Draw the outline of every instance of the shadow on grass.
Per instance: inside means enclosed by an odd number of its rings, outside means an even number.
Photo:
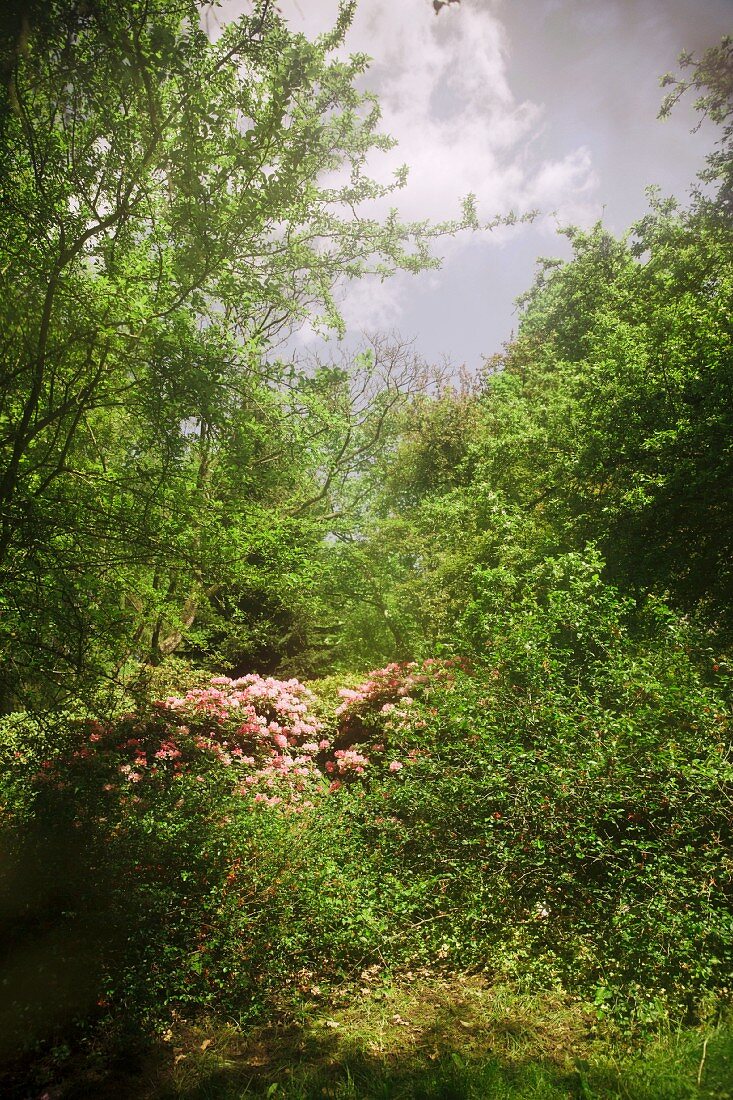
[[[238,1100],[251,1097],[293,1100],[547,1100],[685,1100],[690,1097],[733,1100],[733,1028],[719,1028],[704,1039],[698,1031],[665,1036],[636,1051],[568,1033],[561,1025],[554,1050],[551,1020],[532,1021],[524,1016],[493,1020],[483,1028],[473,1024],[464,1044],[457,1043],[455,1010],[446,1009],[438,1013],[428,1027],[405,1037],[401,1049],[394,1049],[394,1034],[386,1035],[385,1050],[374,1049],[374,1040],[354,1033],[323,1027],[272,1029],[240,1049],[226,1044],[187,1064],[181,1060],[176,1077],[161,1081],[145,1096],[168,1100]]]
[[[241,1078],[237,1081],[221,1070],[188,1090],[166,1094],[189,1100],[232,1100],[241,1097],[286,1097],[290,1100],[313,1100],[327,1098],[342,1100],[408,1100],[464,1100],[489,1097],[511,1100],[528,1097],[545,1097],[549,1100],[593,1096],[585,1090],[578,1075],[549,1074],[543,1067],[535,1065],[507,1067],[493,1060],[474,1065],[456,1057],[426,1067],[391,1065],[365,1057],[332,1067],[303,1073],[296,1069],[291,1078],[266,1085]]]
[[[218,1069],[191,1086],[157,1094],[164,1100],[238,1100],[245,1097],[279,1097],[291,1100],[409,1100],[531,1100],[674,1100],[697,1096],[722,1100],[733,1095],[726,1087],[731,1078],[730,1046],[725,1059],[719,1058],[716,1066],[708,1066],[707,1080],[701,1089],[696,1086],[694,1067],[669,1066],[643,1067],[579,1067],[568,1072],[536,1061],[508,1065],[497,1057],[471,1061],[457,1054],[429,1065],[355,1056],[324,1067],[296,1065],[269,1082],[236,1068]]]

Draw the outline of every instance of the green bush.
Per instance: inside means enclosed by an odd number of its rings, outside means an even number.
[[[543,565],[541,574],[499,613],[496,605],[470,611],[486,638],[482,653],[474,633],[475,672],[457,676],[410,708],[384,718],[380,736],[407,765],[396,781],[373,787],[355,813],[368,846],[381,851],[395,882],[404,883],[417,899],[409,919],[421,923],[414,950],[449,957],[455,966],[483,966],[537,981],[557,981],[598,999],[599,1009],[651,1014],[664,1005],[690,1008],[708,990],[727,992],[733,965],[733,917],[730,716],[727,663],[690,655],[694,640],[690,628],[654,602],[641,609],[601,582],[596,563],[571,555]]]

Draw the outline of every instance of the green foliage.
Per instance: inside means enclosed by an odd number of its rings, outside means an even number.
[[[624,238],[569,229],[573,259],[544,263],[524,300],[518,337],[473,386],[448,386],[398,339],[374,338],[351,362],[290,365],[274,361],[270,344],[307,316],[316,328],[342,328],[332,293],[339,278],[430,266],[429,239],[449,229],[361,218],[362,206],[391,192],[364,176],[369,154],[389,147],[373,97],[355,91],[367,60],[340,54],[353,6],[342,4],[334,31],[313,44],[291,32],[272,4],[261,3],[209,42],[195,1],[92,5],[61,1],[13,19],[0,44],[3,84],[1,257],[4,383],[0,404],[0,708],[25,707],[0,722],[3,881],[0,910],[6,957],[0,1055],[15,1063],[106,1034],[111,1041],[207,1010],[245,1021],[324,983],[399,967],[469,969],[527,988],[561,988],[590,1003],[593,1020],[640,1027],[698,1013],[730,995],[733,934],[731,711],[731,406],[730,43],[684,64],[702,107],[725,131],[706,175],[720,190],[697,192],[687,211],[652,194],[649,214]],[[611,1070],[574,1068],[572,1080],[453,1058],[420,1077],[426,1095],[623,1093]],[[207,677],[219,664],[242,673],[292,668],[321,677],[316,716],[301,685]],[[675,1079],[665,1093],[630,1071],[635,1095],[694,1095]],[[335,1085],[341,1096],[372,1086],[366,1073]],[[241,685],[261,688],[259,712]],[[387,1073],[382,1094],[406,1083]],[[469,199],[462,224],[476,224]]]
[[[687,211],[651,192],[649,214],[619,241],[599,226],[587,232],[565,229],[574,251],[570,262],[542,261],[534,286],[523,298],[519,333],[503,355],[490,360],[479,387],[417,395],[401,413],[393,446],[378,457],[379,477],[365,484],[372,504],[357,535],[335,555],[342,576],[359,578],[337,586],[345,612],[340,653],[351,653],[355,662],[411,658],[482,643],[469,621],[488,598],[499,600],[536,581],[543,562],[596,546],[604,560],[604,577],[641,603],[649,593],[698,618],[724,648],[733,636],[731,559],[731,381],[732,235],[726,182],[718,193],[697,191]],[[730,43],[726,41],[693,65],[692,77],[677,84],[673,99],[691,86],[703,94],[698,106],[724,127],[721,142],[704,178],[727,179],[730,157]]]
[[[718,191],[711,202],[705,192],[697,194],[698,202],[714,217],[719,217],[721,213],[729,217],[733,210],[733,123],[730,118],[733,111],[733,39],[726,35],[718,46],[709,48],[700,59],[695,59],[691,53],[685,52],[679,58],[680,67],[691,74],[679,77],[667,73],[662,79],[662,86],[674,88],[664,99],[659,117],[666,118],[682,95],[692,89],[699,94],[694,106],[700,113],[723,128],[716,149],[709,156],[706,170],[700,176],[705,183],[719,183]]]
[[[316,328],[342,328],[332,293],[338,279],[432,265],[427,242],[459,223],[433,228],[369,219],[368,202],[389,195],[403,180],[379,186],[364,174],[368,154],[393,144],[379,129],[379,105],[353,87],[367,66],[365,57],[337,58],[353,9],[344,4],[333,32],[314,43],[291,31],[269,2],[227,25],[214,43],[205,36],[196,1],[90,5],[63,1],[21,19],[7,43],[0,235],[4,374],[0,407],[0,562],[4,707],[21,701],[33,705],[117,675],[124,661],[158,661],[177,648],[193,625],[209,614],[197,647],[227,653],[241,644],[241,658],[275,664],[284,656],[298,611],[289,595],[273,591],[273,576],[299,571],[313,544],[306,515],[322,498],[334,462],[341,477],[347,468],[334,431],[323,437],[323,416],[307,421],[317,389],[324,406],[338,395],[340,422],[348,420],[345,378],[327,370],[316,381],[265,359],[269,344],[307,316]],[[276,652],[265,653],[246,605],[263,593],[265,604],[282,603],[285,637]],[[229,595],[235,585],[243,591],[242,607]],[[341,170],[349,182],[325,186]]]
[[[486,673],[431,699],[432,707],[420,717],[412,744],[422,748],[402,790],[389,798],[385,807],[400,819],[411,869],[440,882],[441,931],[454,959],[500,969],[507,959],[517,976],[557,979],[588,992],[596,983],[620,1009],[631,1004],[640,1015],[654,1010],[654,996],[689,1004],[704,988],[725,986],[730,969],[730,820],[727,808],[733,776],[726,756],[730,710],[724,693],[691,666],[682,639],[668,638],[665,647],[638,647],[623,636],[612,594],[594,608],[566,593],[559,629],[550,633],[525,600],[487,643]]]
[[[576,259],[541,278],[529,299],[517,346],[509,351],[504,376],[490,380],[486,399],[490,433],[482,476],[537,513],[539,522],[550,525],[559,546],[598,540],[613,574],[634,591],[668,589],[686,609],[707,604],[707,616],[727,615],[730,547],[724,500],[730,474],[728,449],[731,348],[727,322],[731,294],[729,231],[697,219],[686,222],[657,209],[638,229],[634,249],[611,241],[604,232],[573,236]],[[643,264],[634,259],[634,252],[645,255]],[[515,426],[509,434],[504,427],[508,420]]]
[[[730,524],[731,440],[731,237],[729,220],[711,219],[706,208],[682,214],[657,201],[627,241],[615,241],[599,227],[588,233],[569,231],[575,257],[568,264],[544,265],[526,300],[518,336],[501,361],[486,371],[481,392],[417,399],[403,412],[397,444],[381,458],[382,480],[360,538],[340,551],[344,569],[360,576],[350,589],[351,603],[376,624],[370,654],[381,659],[406,658],[481,640],[461,626],[485,598],[500,600],[533,579],[544,561],[595,545],[604,559],[604,576],[636,599],[651,593],[700,618],[724,647],[731,636],[732,545]]]

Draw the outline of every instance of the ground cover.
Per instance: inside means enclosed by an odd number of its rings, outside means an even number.
[[[695,1028],[666,1028],[641,1036],[622,1032],[589,1005],[560,992],[520,993],[516,987],[490,984],[482,975],[454,975],[428,970],[389,975],[372,966],[355,983],[331,989],[305,986],[299,999],[279,1005],[268,1022],[246,1029],[207,1018],[194,1024],[178,1018],[136,1065],[134,1055],[110,1077],[87,1072],[66,1089],[46,1094],[64,1100],[79,1096],[144,1100],[239,1100],[245,1098],[372,1100],[588,1100],[727,1100],[732,1096],[730,1074],[733,1051],[733,1028],[727,1018],[710,1019]]]

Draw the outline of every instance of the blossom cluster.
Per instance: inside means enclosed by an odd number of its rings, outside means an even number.
[[[203,783],[212,770],[229,776],[237,793],[255,803],[297,810],[313,805],[312,798],[326,789],[322,765],[333,746],[313,712],[315,696],[297,679],[285,681],[253,674],[235,680],[217,676],[208,685],[152,703],[152,711],[147,714],[128,714],[110,721],[85,723],[80,732],[81,739],[70,754],[70,762],[102,766],[109,781],[103,789],[135,788],[138,792],[161,783],[167,784],[188,775]],[[65,778],[48,762],[42,763],[39,778],[64,786]]]
[[[346,750],[336,750],[334,753],[334,759],[326,762],[326,769],[329,774],[337,773],[342,776],[347,774],[360,775],[364,774],[364,769],[369,763],[369,759],[361,753],[351,749]]]
[[[409,709],[427,685],[453,676],[452,662],[428,661],[389,665],[373,672],[358,688],[341,690],[342,701],[335,711],[337,726],[334,736],[328,736],[323,722],[315,715],[316,696],[297,679],[284,680],[252,674],[235,679],[215,676],[208,685],[157,701],[147,713],[131,713],[107,722],[89,721],[79,728],[79,738],[65,760],[87,769],[96,766],[104,770],[104,791],[135,790],[135,801],[144,791],[188,777],[203,783],[211,772],[230,778],[233,790],[254,805],[278,806],[292,813],[313,806],[315,797],[338,790],[345,784],[366,779],[373,773],[397,776],[418,754],[414,749],[396,754],[389,749],[397,734],[410,725]],[[64,769],[44,760],[37,778],[63,788],[70,780]]]
[[[414,697],[427,687],[437,681],[444,682],[451,679],[460,662],[456,660],[429,659],[419,662],[391,663],[380,669],[371,672],[365,681],[353,689],[340,689],[339,694],[343,700],[336,710],[342,732],[347,734],[350,728],[356,728],[366,717],[378,714],[386,716],[392,714],[399,708],[410,706],[414,701]]]
[[[340,774],[350,768],[355,772],[375,761],[377,754],[388,762],[386,771],[394,776],[403,770],[404,765],[414,763],[420,752],[414,748],[402,754],[403,760],[393,758],[388,745],[405,740],[401,735],[407,730],[425,725],[420,718],[412,716],[411,709],[429,687],[439,683],[444,685],[454,679],[456,670],[462,661],[429,659],[419,662],[391,663],[370,673],[367,679],[356,687],[340,689],[339,694],[342,700],[335,712],[339,724],[334,743],[340,746],[333,755],[338,758],[328,770]],[[358,743],[360,752],[353,749]]]
[[[181,696],[170,696],[157,705],[160,710],[174,717],[187,730],[199,725],[198,747],[213,754],[222,765],[239,767],[241,774],[240,793],[258,803],[295,806],[312,804],[304,796],[320,790],[319,782],[323,777],[317,760],[331,749],[330,741],[322,735],[322,723],[311,713],[315,698],[312,692],[296,679],[284,680],[250,674],[240,678],[214,677],[208,687],[194,689]]]

